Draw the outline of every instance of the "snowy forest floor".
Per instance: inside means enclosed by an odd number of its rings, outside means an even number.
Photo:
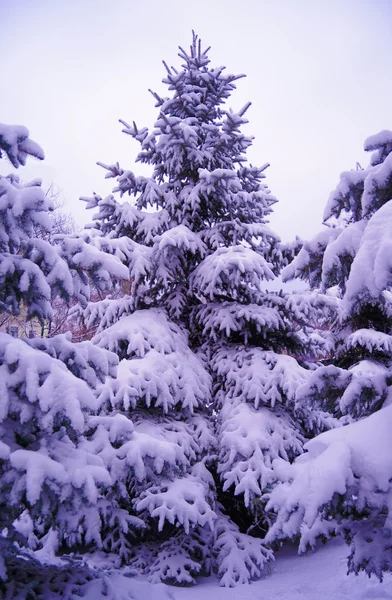
[[[348,547],[336,540],[306,556],[298,557],[295,547],[286,547],[278,553],[271,573],[261,580],[234,588],[222,588],[215,577],[201,578],[197,586],[180,588],[163,585],[150,585],[140,579],[129,579],[121,577],[112,579],[113,588],[121,591],[121,599],[128,600],[272,600],[377,600],[392,599],[392,575],[386,575],[382,584],[374,576],[370,579],[364,574],[347,576],[346,559]],[[99,600],[96,594],[89,595],[89,600]]]

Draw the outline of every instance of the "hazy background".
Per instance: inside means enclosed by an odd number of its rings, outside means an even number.
[[[91,215],[77,198],[95,191],[103,195],[110,191],[114,181],[104,181],[104,171],[95,164],[97,160],[107,163],[119,162],[125,168],[133,168],[138,144],[122,133],[118,118],[151,128],[158,116],[148,87],[164,94],[162,59],[178,67],[177,45],[190,46],[192,28],[198,33],[205,45],[211,45],[210,57],[213,66],[226,65],[228,73],[247,73],[247,78],[240,81],[230,104],[236,110],[251,99],[247,132],[256,137],[249,159],[255,164],[272,163],[267,173],[270,188],[280,201],[271,220],[273,228],[285,239],[310,236],[320,228],[323,207],[341,172],[369,161],[362,150],[364,138],[383,129],[392,129],[392,0],[197,0],[101,0],[0,0],[0,122],[27,125],[33,138],[43,146],[47,157],[44,163],[32,163],[19,174],[25,179],[40,175],[46,184],[53,182],[62,189],[67,206],[81,224],[90,220]],[[1,165],[2,173],[11,170],[8,165]]]

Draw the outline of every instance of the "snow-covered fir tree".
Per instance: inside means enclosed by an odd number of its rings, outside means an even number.
[[[249,103],[236,113],[224,107],[240,76],[226,75],[223,67],[212,68],[206,51],[194,35],[189,53],[180,48],[181,68],[168,68],[164,81],[171,94],[169,98],[153,93],[159,113],[153,131],[123,122],[124,131],[142,145],[136,161],[153,166],[151,177],[139,176],[117,165],[102,165],[117,182],[112,196],[87,198],[88,208],[96,208],[90,242],[120,258],[128,268],[131,283],[129,295],[90,304],[79,314],[89,326],[98,325],[99,330],[92,342],[119,355],[118,375],[101,388],[103,427],[109,427],[114,416],[133,423],[115,454],[108,454],[105,446],[96,446],[97,457],[101,455],[118,484],[117,493],[132,515],[142,520],[141,545],[134,547],[119,530],[108,540],[106,549],[123,552],[124,559],[146,570],[152,579],[192,584],[195,574],[218,571],[223,585],[234,585],[259,575],[273,554],[260,542],[269,520],[264,510],[264,494],[281,476],[273,467],[274,458],[290,461],[301,452],[306,435],[330,427],[333,420],[321,411],[313,413],[295,406],[295,389],[307,379],[308,371],[294,358],[310,353],[312,344],[307,328],[317,311],[326,317],[325,301],[306,294],[292,296],[268,291],[268,283],[279,272],[287,252],[266,222],[275,200],[264,182],[266,165],[257,168],[246,163],[246,152],[253,140],[241,132]]]
[[[17,598],[70,597],[75,590],[79,591],[95,576],[93,570],[72,560],[55,558],[60,548],[63,553],[93,544],[102,546],[102,531],[110,527],[115,518],[123,519],[124,525],[130,520],[128,513],[122,514],[120,509],[107,512],[112,483],[106,464],[94,451],[84,434],[97,430],[97,417],[92,416],[100,406],[94,390],[109,375],[114,375],[118,356],[88,343],[73,344],[67,335],[44,339],[16,339],[5,333],[0,333],[0,592],[2,598]],[[58,296],[68,300],[75,298],[85,304],[89,298],[88,282],[90,277],[104,288],[114,277],[127,278],[128,273],[119,260],[86,244],[83,239],[64,239],[57,247],[33,235],[37,227],[49,230],[51,204],[37,180],[23,185],[15,175],[0,178],[0,313],[17,314],[23,309],[29,319],[37,318],[41,323],[51,318],[51,299]],[[43,151],[29,136],[27,128],[0,124],[0,149],[15,167],[23,166],[29,154],[43,160]],[[117,419],[113,419],[111,433],[113,444],[121,428]]]
[[[311,404],[329,409],[344,422],[360,420],[336,431],[322,434],[307,444],[308,454],[301,463],[286,471],[287,482],[272,494],[270,506],[278,510],[279,516],[269,535],[270,539],[302,533],[301,547],[312,546],[317,538],[339,532],[350,545],[349,570],[356,573],[362,570],[382,578],[382,572],[392,569],[392,545],[391,541],[392,463],[390,448],[392,364],[392,264],[391,260],[392,228],[392,131],[383,131],[365,140],[365,149],[372,152],[369,168],[342,173],[338,188],[330,196],[325,213],[325,220],[334,220],[334,225],[306,245],[286,271],[286,277],[300,275],[325,288],[336,286],[342,299],[341,314],[332,327],[336,345],[329,364],[314,371],[310,379],[299,391],[298,395]]]
[[[329,226],[309,242],[305,243],[297,257],[283,272],[283,278],[300,277],[307,280],[313,288],[333,292],[341,299],[339,312],[331,327],[333,346],[330,363],[317,370],[304,388],[299,391],[299,396],[330,411],[339,418],[344,417],[355,419],[368,415],[382,407],[388,395],[390,373],[392,316],[388,256],[389,201],[392,196],[392,132],[384,131],[367,139],[364,149],[373,152],[369,167],[342,173],[338,187],[331,194],[324,213],[324,222]]]

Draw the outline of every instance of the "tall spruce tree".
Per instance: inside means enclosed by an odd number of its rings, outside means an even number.
[[[129,269],[131,288],[125,297],[90,304],[80,313],[85,322],[99,327],[93,343],[117,353],[120,359],[118,377],[106,382],[100,394],[109,425],[113,415],[120,414],[133,421],[134,429],[108,466],[118,483],[118,490],[134,515],[143,520],[142,546],[134,548],[124,542],[124,557],[148,571],[153,579],[191,584],[196,573],[219,572],[222,585],[234,585],[259,575],[272,554],[260,540],[269,524],[263,495],[281,476],[273,465],[274,460],[289,461],[300,453],[306,435],[332,425],[330,417],[320,411],[314,414],[295,406],[295,390],[307,377],[307,369],[295,359],[310,352],[312,343],[307,326],[321,305],[317,297],[305,294],[289,297],[281,293],[268,291],[268,283],[279,271],[288,252],[266,223],[275,201],[264,182],[266,165],[257,168],[246,163],[246,152],[253,140],[241,133],[249,103],[236,113],[223,107],[241,76],[226,75],[223,67],[210,68],[208,53],[194,34],[189,53],[180,48],[181,69],[167,68],[164,81],[172,96],[165,98],[153,93],[159,113],[153,132],[121,121],[125,132],[142,145],[136,161],[153,166],[152,176],[143,178],[116,165],[102,165],[117,182],[112,193],[131,197],[128,201],[117,200],[115,196],[86,198],[89,208],[97,208],[90,238],[120,258]]]
[[[311,405],[329,409],[344,422],[358,421],[332,432],[324,433],[307,444],[308,458],[287,474],[288,482],[273,492],[269,507],[278,510],[278,519],[269,534],[270,539],[301,534],[301,549],[315,544],[317,537],[340,533],[350,545],[349,572],[357,573],[362,570],[382,578],[382,573],[392,569],[392,549],[391,538],[392,464],[390,446],[392,375],[392,265],[391,258],[392,230],[392,131],[383,131],[365,140],[365,150],[373,152],[369,167],[343,173],[337,188],[330,196],[325,213],[326,220],[334,219],[334,226],[305,245],[292,264],[286,270],[286,277],[299,276],[308,278],[325,289],[336,285],[342,299],[340,315],[331,329],[335,339],[335,349],[328,364],[317,369],[298,393],[299,398]]]

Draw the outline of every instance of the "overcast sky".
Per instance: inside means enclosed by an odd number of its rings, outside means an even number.
[[[148,87],[162,93],[163,59],[171,65],[178,66],[177,45],[189,46],[192,28],[210,47],[211,66],[225,65],[230,73],[246,73],[247,78],[240,80],[229,104],[236,110],[251,99],[247,133],[256,136],[249,158],[253,164],[270,163],[267,182],[279,200],[270,224],[283,239],[291,239],[297,234],[306,239],[320,230],[324,205],[341,172],[355,167],[357,161],[365,165],[368,159],[362,150],[364,138],[383,129],[392,129],[392,0],[164,0],[0,0],[0,122],[27,125],[33,138],[42,145],[46,154],[45,163],[33,163],[19,174],[24,178],[40,175],[46,183],[53,182],[61,188],[68,207],[82,224],[91,218],[78,198],[95,192],[106,195],[112,187],[95,161],[110,163],[118,161],[125,168],[133,169],[138,144],[121,132],[119,118],[152,128],[158,114]]]

